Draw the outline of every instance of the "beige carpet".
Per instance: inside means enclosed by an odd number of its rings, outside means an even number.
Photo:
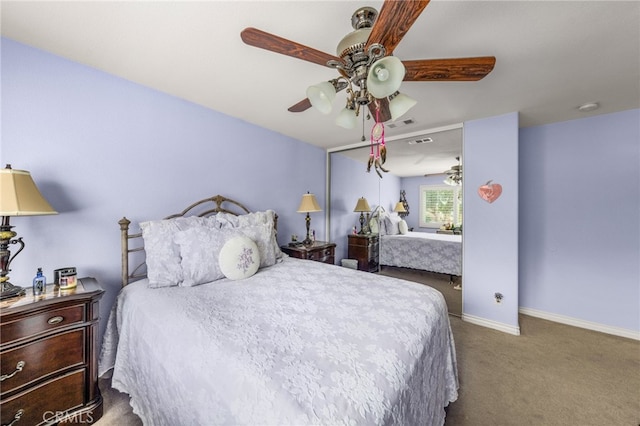
[[[446,426],[640,426],[640,342],[564,325],[528,316],[520,316],[521,336],[514,336],[465,322],[458,318],[449,316],[456,344],[460,386],[458,400],[448,408]],[[101,379],[100,384],[104,399],[104,415],[95,425],[100,426],[117,426],[142,425],[141,420],[131,412],[127,396],[110,388],[108,380]]]
[[[443,295],[448,306],[449,314],[461,317],[462,313],[462,291],[454,289],[454,285],[461,284],[461,277],[454,277],[453,285],[450,282],[450,276],[445,274],[441,274],[413,269],[388,266],[383,266],[378,274],[396,277],[428,285],[440,291]]]

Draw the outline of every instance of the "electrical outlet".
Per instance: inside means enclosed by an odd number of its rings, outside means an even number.
[[[501,293],[497,292],[494,295],[496,304],[500,304],[501,303],[504,296]]]

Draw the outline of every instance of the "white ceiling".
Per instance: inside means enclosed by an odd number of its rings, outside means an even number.
[[[363,128],[347,131],[332,123],[345,98],[338,93],[333,115],[325,116],[312,109],[297,114],[286,109],[304,98],[307,86],[338,76],[335,70],[243,44],[239,33],[246,27],[255,27],[333,55],[340,39],[351,30],[351,13],[364,4],[380,9],[382,1],[119,1],[1,1],[1,35],[35,47],[327,149],[360,143]],[[519,111],[521,128],[640,107],[640,2],[592,1],[431,1],[393,53],[402,60],[493,55],[497,58],[494,70],[479,82],[404,82],[400,90],[419,101],[402,119],[412,118],[415,124],[386,130],[387,141],[406,133],[414,135],[447,128],[465,121]],[[457,162],[450,148],[430,159],[427,154],[419,154],[419,174],[442,172]],[[578,105],[598,101],[600,109],[586,114],[577,110]],[[388,161],[405,155],[389,143]],[[369,138],[369,123],[364,132]]]

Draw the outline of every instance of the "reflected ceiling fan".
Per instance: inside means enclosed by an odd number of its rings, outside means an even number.
[[[459,156],[455,157],[459,164],[453,166],[448,170],[444,172],[447,176],[444,181],[444,183],[453,186],[460,185],[462,182],[462,167],[460,162],[460,158]]]
[[[443,182],[448,185],[455,186],[462,184],[462,168],[460,160],[460,156],[455,157],[459,164],[451,166],[449,170],[439,173],[430,173],[423,175],[426,177],[445,174],[446,176]]]
[[[361,108],[368,107],[377,122],[395,120],[415,105],[416,101],[398,91],[402,81],[478,81],[491,72],[495,64],[495,56],[441,59],[400,60],[391,54],[427,5],[429,0],[409,0],[403,1],[385,0],[379,13],[372,7],[362,7],[355,11],[351,20],[354,31],[346,35],[338,44],[336,57],[315,49],[254,28],[246,28],[241,33],[241,38],[246,44],[332,68],[338,71],[339,77],[309,87],[306,98],[287,109],[292,112],[302,112],[312,106],[327,115],[332,109],[331,105],[336,93],[346,89],[347,93],[346,106],[337,117],[336,124],[346,128],[354,128]]]

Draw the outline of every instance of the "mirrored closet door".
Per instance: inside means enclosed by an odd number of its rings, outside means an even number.
[[[440,224],[426,223],[423,216],[427,213],[421,206],[425,201],[425,190],[442,188],[443,194],[460,190],[444,183],[452,166],[457,165],[462,151],[462,126],[453,126],[449,128],[408,137],[386,139],[387,155],[384,167],[389,172],[381,172],[381,178],[372,167],[367,173],[367,163],[370,153],[370,145],[333,151],[328,154],[329,170],[329,193],[330,207],[328,214],[330,240],[337,244],[336,253],[336,264],[398,277],[432,286],[444,294],[451,314],[462,315],[461,265],[459,275],[432,271],[456,272],[456,261],[461,262],[462,236],[456,237],[440,230]],[[407,259],[416,257],[415,252],[405,253],[409,249],[408,236],[431,236],[445,241],[446,249],[437,256],[457,257],[441,267],[430,262],[417,259],[418,263],[407,263]],[[442,223],[446,209],[450,207],[443,198],[439,211],[435,213],[433,219]],[[373,250],[377,258],[373,266],[370,259]],[[403,200],[404,213],[397,205]],[[461,215],[454,225],[461,225]],[[368,205],[362,208],[362,197]],[[381,258],[381,266],[376,265]],[[455,239],[459,241],[456,249]]]

